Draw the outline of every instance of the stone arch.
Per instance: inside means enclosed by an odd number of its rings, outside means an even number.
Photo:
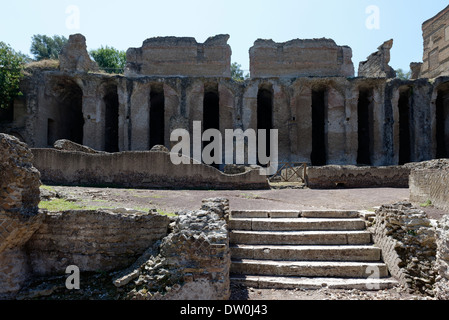
[[[311,105],[312,113],[311,111],[312,133],[312,141],[311,164],[314,166],[319,166],[326,165],[327,161],[326,131],[327,113],[327,101],[328,87],[322,84],[313,86],[312,87],[311,96],[312,94]]]
[[[47,128],[47,132],[53,130],[51,134],[55,141],[50,141],[47,135],[47,142],[53,144],[56,140],[63,139],[71,140],[76,143],[83,144],[84,127],[83,104],[83,92],[81,88],[74,79],[68,78],[57,79],[52,89],[54,97],[56,101],[56,105],[51,110],[47,110],[47,125],[53,121],[52,128]],[[52,121],[48,121],[49,118]]]
[[[359,94],[357,106],[357,129],[358,137],[357,160],[357,164],[362,165],[372,165],[373,139],[373,119],[374,97],[374,88],[367,86],[361,86],[358,88]]]
[[[406,85],[399,88],[398,112],[399,120],[399,144],[398,153],[399,159],[399,165],[402,165],[406,163],[411,162],[411,129],[410,125],[411,121],[411,112],[412,88]]]
[[[150,87],[149,115],[149,147],[150,151],[155,145],[165,145],[165,100],[164,87],[162,83],[153,83]]]
[[[449,158],[449,82],[445,82],[440,85],[436,88],[435,113],[436,123],[436,131],[435,136],[436,146],[436,158]]]
[[[265,142],[261,141],[258,141],[258,147],[261,143],[265,143],[267,155],[269,153],[271,145],[270,140],[270,130],[273,129],[273,104],[274,98],[273,85],[270,83],[264,83],[259,86],[257,96],[257,118],[256,122],[257,130],[266,130],[267,133]]]
[[[101,97],[102,101],[104,120],[104,151],[109,152],[119,152],[119,106],[118,87],[116,83],[110,82],[103,85]]]

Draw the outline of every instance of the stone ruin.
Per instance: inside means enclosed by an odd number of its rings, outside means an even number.
[[[440,13],[423,24],[424,50],[423,63],[412,63],[413,74],[411,80],[399,80],[389,64],[393,40],[386,41],[359,66],[358,76],[355,76],[351,47],[338,45],[331,39],[296,39],[282,43],[261,39],[256,40],[249,51],[251,77],[243,82],[231,80],[230,65],[232,51],[228,43],[229,35],[216,35],[199,44],[194,38],[158,37],[145,40],[140,48],[130,48],[127,52],[127,65],[124,75],[113,75],[102,73],[88,55],[84,36],[77,34],[71,36],[67,45],[61,52],[59,69],[36,70],[22,80],[21,87],[24,96],[16,98],[0,124],[0,131],[16,136],[33,148],[49,148],[58,140],[66,139],[96,150],[109,152],[130,151],[147,151],[157,144],[171,148],[170,133],[177,128],[187,129],[192,135],[193,121],[202,121],[202,131],[213,128],[219,129],[223,136],[226,129],[277,129],[279,136],[279,162],[307,163],[313,166],[342,165],[392,166],[449,157],[448,149],[449,81],[446,72],[445,49],[449,40],[446,24],[448,7]]]
[[[202,44],[191,38],[155,38],[146,40],[140,48],[130,48],[127,53],[127,65],[124,76],[99,73],[98,66],[88,57],[84,35],[72,35],[61,53],[59,69],[35,71],[20,83],[24,95],[15,99],[6,117],[0,124],[0,131],[16,136],[0,135],[0,299],[30,298],[57,293],[61,285],[54,285],[37,292],[27,285],[33,276],[51,277],[64,273],[66,266],[75,261],[86,272],[103,269],[114,274],[111,284],[123,299],[175,299],[194,298],[229,299],[229,254],[227,229],[228,202],[224,199],[208,199],[201,210],[183,213],[171,220],[151,212],[114,210],[89,212],[77,211],[52,214],[38,210],[40,175],[33,165],[33,156],[27,145],[33,148],[68,148],[99,151],[114,153],[121,151],[164,151],[171,145],[169,138],[172,129],[181,127],[190,130],[193,121],[202,120],[203,129],[275,129],[279,129],[279,153],[281,161],[310,163],[315,166],[334,165],[330,170],[339,171],[338,165],[388,166],[449,157],[449,99],[449,80],[446,66],[448,7],[423,24],[424,50],[423,63],[412,63],[412,80],[399,80],[389,65],[392,40],[385,42],[359,66],[359,77],[354,77],[351,49],[329,39],[295,40],[278,44],[270,40],[257,40],[250,50],[251,78],[241,83],[230,79],[230,49],[227,35],[212,37]],[[446,216],[437,223],[428,219],[423,212],[405,203],[381,206],[372,226],[376,243],[380,245],[390,270],[406,287],[447,300],[449,287],[448,220]],[[426,164],[422,167],[409,168],[411,197],[415,201],[429,200],[440,208],[447,209],[447,168]],[[317,170],[317,181],[326,175]],[[227,168],[234,173],[243,168]]]
[[[107,298],[134,299],[206,299],[217,300],[228,299],[230,295],[229,273],[230,257],[227,221],[229,214],[229,204],[227,200],[218,198],[204,200],[200,210],[181,212],[171,219],[152,210],[145,212],[126,209],[80,210],[51,213],[37,208],[40,198],[40,175],[31,162],[33,155],[27,146],[12,136],[0,133],[0,299],[30,299],[48,296],[59,297],[60,292],[68,292],[65,286],[66,268],[71,265],[76,265],[84,275],[100,270],[111,275],[106,286],[98,288],[103,298],[108,294],[108,286],[115,291]]]
[[[38,209],[40,177],[39,172],[31,165],[32,154],[28,147],[12,136],[0,134],[0,176],[0,299],[87,299],[176,300],[225,300],[230,298],[230,271],[231,259],[229,243],[228,222],[230,217],[229,200],[220,198],[205,199],[200,210],[178,212],[178,216],[170,218],[158,214],[153,210],[142,212],[128,209],[82,210],[51,213]],[[375,244],[382,249],[382,257],[391,273],[401,284],[412,292],[418,292],[444,300],[448,300],[449,284],[449,220],[446,215],[440,221],[430,220],[424,212],[407,202],[380,206],[374,215],[367,215],[365,219],[372,233]],[[78,266],[83,275],[83,293],[71,293],[65,286],[66,268],[71,265]],[[430,163],[421,165],[431,167],[436,165]]]

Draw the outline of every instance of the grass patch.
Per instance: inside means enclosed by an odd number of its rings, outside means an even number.
[[[421,203],[420,206],[425,208],[426,207],[432,206],[432,204],[431,200],[427,200],[425,203]]]
[[[39,208],[42,209],[48,210],[50,212],[68,211],[71,210],[81,210],[86,209],[86,207],[66,200],[64,199],[53,199],[50,201],[41,201],[39,204]]]
[[[50,212],[56,212],[76,210],[93,210],[110,209],[114,209],[114,206],[89,206],[78,203],[72,201],[68,201],[65,199],[61,199],[57,198],[49,201],[42,201],[38,204],[40,209],[44,209]]]
[[[246,199],[260,199],[262,198],[257,195],[250,193],[243,193],[241,194],[240,195],[240,196]]]
[[[157,209],[157,213],[160,215],[171,217],[177,216],[177,214],[172,212],[167,212],[161,209]],[[135,210],[144,212],[148,212],[153,208],[138,207],[134,207],[133,210]]]
[[[41,185],[40,188],[41,189],[42,189],[52,192],[56,192],[56,189],[53,187],[45,185]]]
[[[174,217],[178,215],[177,214],[172,212],[166,212],[160,209],[157,209],[158,214],[170,217]]]

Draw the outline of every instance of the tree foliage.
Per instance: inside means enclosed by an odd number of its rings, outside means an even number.
[[[11,47],[3,42],[0,42],[0,109],[7,108],[14,97],[21,95],[20,91],[19,86],[20,81],[23,75],[22,72],[24,60],[23,59],[23,54],[15,52]]]
[[[42,35],[38,34],[39,35],[33,35],[31,47],[30,51],[34,56],[36,60],[51,59],[59,59],[59,54],[64,45],[68,43],[68,39],[63,36],[56,35],[52,37],[46,35]]]
[[[401,68],[396,70],[397,78],[404,80],[409,80],[411,76],[411,71],[408,71],[406,74]]]
[[[126,52],[118,50],[112,47],[107,47],[109,46],[103,47],[96,50],[91,50],[90,54],[97,63],[101,69],[109,73],[123,73],[126,63]]]
[[[243,81],[249,78],[249,74],[244,75],[243,69],[242,71],[241,69],[241,65],[235,62],[231,64],[231,78],[236,81]]]

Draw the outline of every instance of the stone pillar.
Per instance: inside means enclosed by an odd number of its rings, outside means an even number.
[[[346,89],[345,114],[344,124],[345,128],[345,160],[347,165],[357,165],[358,141],[358,104],[359,92],[356,86],[351,86]]]
[[[345,120],[345,96],[335,88],[331,86],[328,89],[328,99],[327,136],[326,135],[327,142],[326,144],[328,149],[327,153],[328,157],[327,162],[329,165],[346,164],[344,151],[345,149],[345,128],[344,124]]]
[[[292,119],[295,118],[294,125],[291,129],[291,138],[292,160],[299,162],[305,162],[310,163],[310,157],[312,150],[312,111],[311,107],[312,103],[312,89],[301,80],[297,80],[293,86],[293,92],[291,102]]]
[[[133,87],[133,91],[131,97],[131,106],[130,114],[131,130],[131,150],[136,151],[144,151],[149,149],[149,110],[150,88],[150,84],[148,83],[134,82]]]

